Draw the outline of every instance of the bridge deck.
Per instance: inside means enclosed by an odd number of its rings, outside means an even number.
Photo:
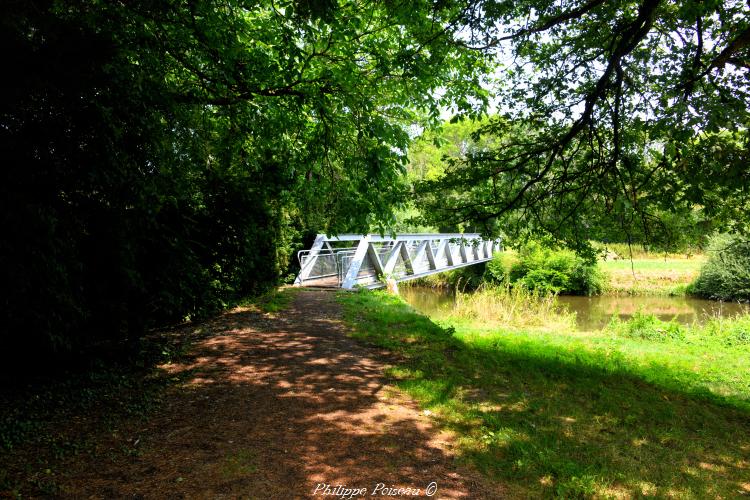
[[[403,281],[483,262],[490,260],[494,252],[501,249],[500,240],[486,240],[476,233],[462,234],[403,234],[392,237],[376,235],[341,235],[334,237],[318,235],[310,249],[297,252],[301,270],[294,284],[300,286],[335,287],[350,289],[358,286],[376,288],[384,286],[384,278]]]

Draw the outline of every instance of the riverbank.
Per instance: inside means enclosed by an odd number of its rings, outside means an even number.
[[[702,325],[718,318],[732,318],[736,316],[750,314],[750,304],[733,302],[723,302],[686,296],[646,295],[624,295],[575,296],[563,295],[547,300],[548,305],[543,312],[535,310],[516,326],[526,326],[543,318],[550,311],[556,313],[567,311],[576,315],[572,320],[565,318],[554,318],[562,321],[563,327],[573,323],[573,328],[582,331],[596,331],[604,329],[614,317],[626,321],[638,313],[646,312],[665,322],[673,321],[685,326]],[[434,288],[419,286],[401,286],[400,291],[401,296],[418,311],[434,318],[438,318],[450,313],[456,306],[456,291],[445,288]],[[504,316],[488,306],[485,310],[487,318],[498,319]],[[555,330],[561,330],[559,323]],[[465,295],[474,294],[467,291]]]
[[[462,457],[495,479],[508,482],[515,496],[618,496],[731,497],[750,493],[750,347],[730,347],[719,343],[661,342],[603,334],[509,330],[449,317],[435,321],[417,313],[400,299],[377,292],[339,295],[357,337],[395,352],[403,361],[389,370],[398,387],[419,401],[446,428],[457,435]]]
[[[607,259],[602,259],[597,262],[598,268],[606,278],[600,295],[609,296],[686,296],[689,285],[696,279],[707,259],[704,254],[694,254],[686,256],[672,254],[664,255],[642,252],[631,258],[613,258],[611,253]],[[478,287],[483,283],[484,265],[476,265],[449,272],[432,275],[410,282],[411,286],[421,286],[438,288],[463,289],[470,289]],[[515,253],[510,251],[504,253],[510,257],[497,256],[498,259],[508,258],[512,259]]]
[[[669,257],[661,258],[654,255],[650,255],[637,258],[600,261],[599,266],[608,278],[605,295],[654,295],[685,296],[687,287],[698,277],[701,268],[707,259],[701,255],[682,258]]]

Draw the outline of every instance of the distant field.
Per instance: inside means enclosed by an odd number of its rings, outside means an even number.
[[[594,243],[595,247],[605,251],[611,254],[615,254],[624,259],[628,259],[632,257],[634,259],[664,259],[665,257],[669,259],[688,259],[694,256],[702,254],[702,250],[696,248],[692,249],[688,249],[683,252],[676,253],[672,252],[656,252],[647,250],[638,245],[629,246],[621,243],[610,243],[606,244]]]
[[[685,287],[697,277],[706,258],[701,255],[688,258],[649,258],[610,260],[600,262],[601,269],[610,276],[610,293],[621,294],[663,294],[682,293]]]

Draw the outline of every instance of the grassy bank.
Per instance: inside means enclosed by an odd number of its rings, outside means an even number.
[[[686,258],[672,257],[662,258],[652,255],[645,255],[638,258],[603,261],[599,263],[601,269],[605,272],[609,279],[606,293],[618,295],[684,295],[686,287],[698,276],[701,267],[706,259],[701,255]]]
[[[689,255],[648,253],[641,250],[633,255],[632,260],[628,257],[614,259],[611,253],[607,259],[598,261],[598,268],[605,276],[601,292],[606,295],[641,295],[664,296],[684,296],[688,285],[696,279],[706,259],[704,254]],[[518,254],[512,250],[495,255],[498,262],[506,261],[506,264],[480,265],[470,266],[456,270],[432,275],[411,282],[407,285],[443,288],[472,290],[487,282],[497,282],[491,271],[497,267],[508,266],[507,262],[518,261]],[[585,295],[588,293],[575,293]]]
[[[347,319],[358,338],[394,350],[402,361],[390,370],[396,385],[433,411],[440,424],[456,433],[462,458],[510,487],[510,496],[607,497],[669,496],[678,498],[731,497],[750,493],[750,349],[747,345],[731,346],[719,341],[652,341],[611,331],[596,335],[567,332],[548,333],[529,330],[506,331],[467,315],[435,322],[417,313],[398,298],[375,292],[340,295]]]

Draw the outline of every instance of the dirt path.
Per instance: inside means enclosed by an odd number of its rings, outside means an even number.
[[[302,291],[297,295],[291,308],[275,318],[244,310],[228,312],[208,325],[214,334],[196,344],[189,361],[166,367],[173,372],[193,370],[187,384],[171,389],[161,410],[143,429],[138,429],[140,452],[127,462],[101,463],[78,475],[68,491],[80,497],[176,498],[289,498],[322,497],[335,498],[337,484],[354,489],[364,488],[369,497],[380,482],[389,488],[420,488],[423,495],[432,481],[438,486],[434,498],[500,498],[502,491],[487,491],[487,483],[476,474],[458,467],[451,453],[451,437],[435,429],[427,415],[388,387],[382,372],[387,365],[388,354],[362,345],[346,336],[339,317],[339,307],[331,292]]]

